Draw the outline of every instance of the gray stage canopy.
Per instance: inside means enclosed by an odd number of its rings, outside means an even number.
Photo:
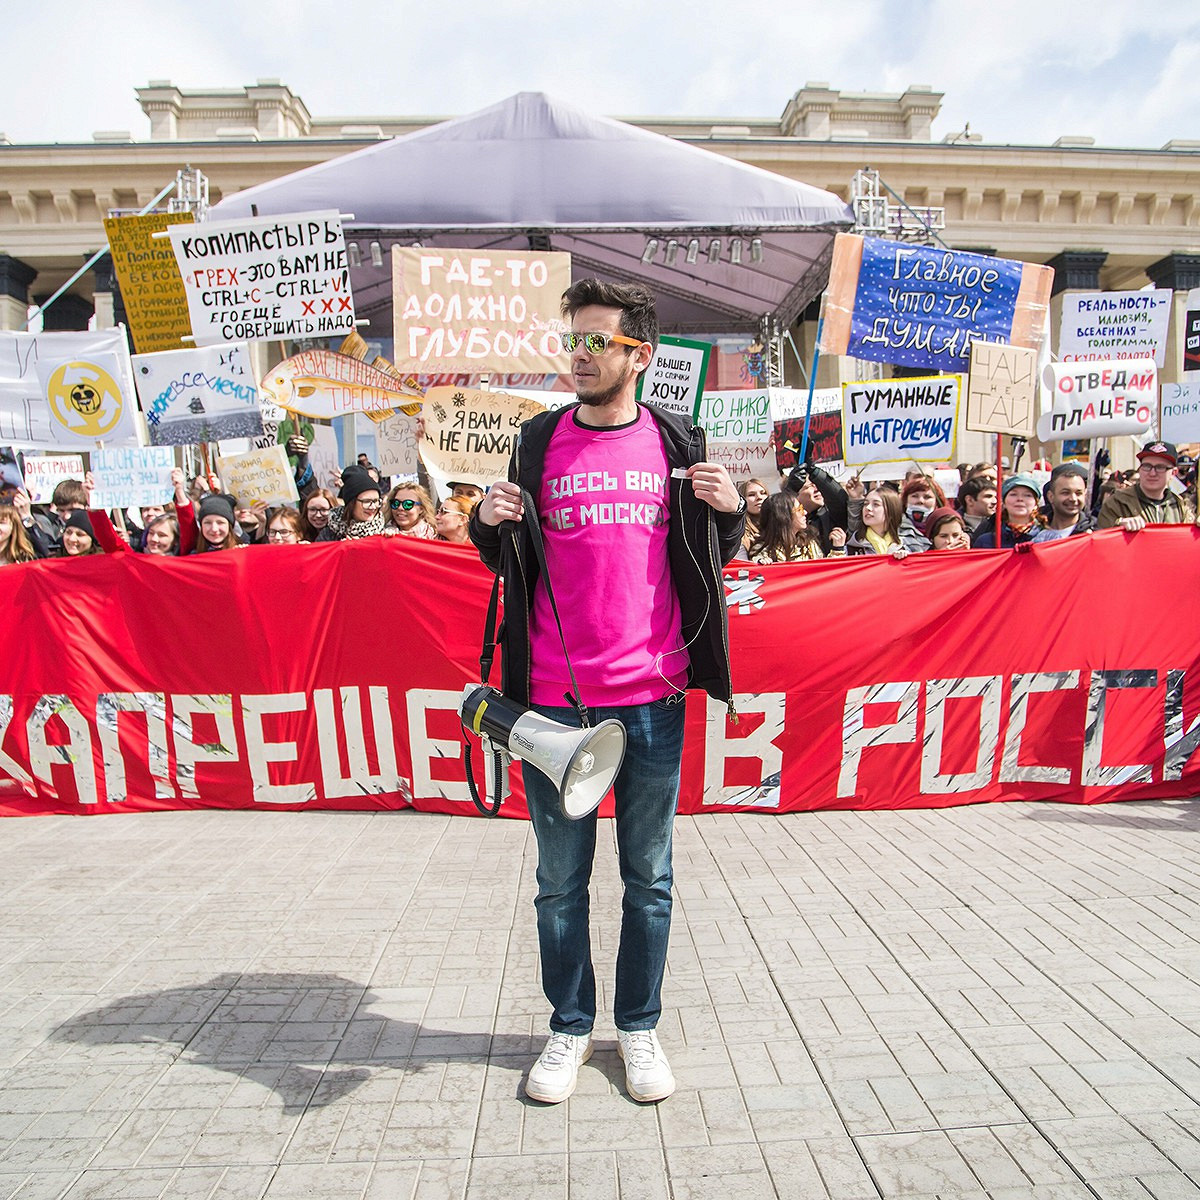
[[[521,93],[489,108],[351,153],[229,196],[211,209],[213,220],[331,209],[354,215],[345,232],[361,249],[361,264],[351,270],[357,313],[371,319],[375,336],[391,335],[390,246],[395,243],[443,247],[566,251],[572,255],[573,276],[642,281],[657,295],[663,329],[678,332],[758,332],[765,318],[786,329],[825,286],[833,235],[853,221],[849,206],[829,192],[612,119],[600,118],[541,93]],[[378,242],[383,262],[372,263],[372,243]]]

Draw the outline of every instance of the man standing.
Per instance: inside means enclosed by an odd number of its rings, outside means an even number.
[[[969,535],[973,535],[981,526],[993,521],[997,503],[997,491],[994,479],[986,475],[978,475],[969,478],[960,485],[958,496],[960,510],[964,518],[964,524]]]
[[[567,647],[590,720],[620,719],[629,737],[624,762],[613,786],[618,854],[624,893],[613,1012],[629,1095],[640,1102],[660,1101],[674,1091],[674,1078],[656,1035],[671,916],[672,830],[679,789],[686,686],[698,687],[728,703],[732,694],[721,565],[735,556],[743,533],[745,505],[723,467],[705,462],[705,434],[687,420],[635,401],[637,380],[653,356],[659,328],[652,295],[642,287],[585,280],[573,285],[562,298],[577,405],[537,416],[522,427],[506,481],[495,482],[472,516],[470,532],[485,564],[503,576],[505,601],[502,688],[507,696],[563,723],[580,726],[577,710],[563,704],[570,683],[558,632],[539,574],[526,519],[538,519]],[[575,1089],[578,1067],[590,1057],[596,1001],[589,929],[589,884],[597,833],[596,813],[574,822],[559,809],[557,791],[541,772],[523,763],[523,779],[539,855],[536,905],[543,988],[553,1008],[548,1042],[524,1084],[527,1096],[550,1104],[565,1100]],[[520,490],[528,493],[539,511],[526,514]]]
[[[1097,522],[1098,528],[1103,529],[1119,526],[1129,532],[1136,532],[1151,524],[1183,524],[1191,521],[1193,516],[1186,502],[1169,488],[1169,481],[1179,458],[1174,444],[1158,441],[1147,445],[1136,455],[1139,463],[1137,481],[1134,486],[1116,490],[1102,503]]]
[[[1055,467],[1044,490],[1046,505],[1043,511],[1048,523],[1034,533],[1031,540],[1035,542],[1047,542],[1091,531],[1096,528],[1096,522],[1086,506],[1088,471],[1078,463],[1068,462]]]

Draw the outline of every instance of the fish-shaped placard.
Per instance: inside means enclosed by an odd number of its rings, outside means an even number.
[[[415,415],[421,408],[421,395],[407,383],[373,365],[347,355],[325,350],[309,350],[295,355],[274,366],[261,381],[260,391],[277,404],[291,412],[314,418],[332,418],[355,412],[386,413],[398,408],[408,415]]]

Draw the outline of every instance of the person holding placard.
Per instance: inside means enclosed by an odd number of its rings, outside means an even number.
[[[659,330],[654,298],[643,286],[587,279],[566,290],[562,308],[577,404],[536,416],[522,425],[506,479],[494,483],[472,516],[470,530],[482,560],[504,580],[503,689],[510,699],[560,723],[581,727],[581,709],[595,722],[618,719],[628,732],[625,757],[613,785],[618,859],[624,889],[613,1010],[628,1095],[638,1102],[655,1102],[672,1094],[676,1083],[655,1031],[660,1018],[672,905],[671,832],[679,793],[686,687],[698,687],[733,705],[722,567],[739,551],[746,506],[723,467],[706,461],[705,433],[686,419],[637,401],[637,382],[654,355]],[[543,989],[551,1004],[550,1037],[524,1083],[526,1096],[549,1104],[573,1094],[580,1065],[590,1057],[597,1004],[590,938],[588,890],[597,840],[597,812],[570,820],[559,807],[558,789],[538,770],[523,762],[526,799],[538,846],[537,916]],[[529,528],[537,520],[579,694],[564,708],[572,681]],[[526,495],[537,509],[526,513]]]

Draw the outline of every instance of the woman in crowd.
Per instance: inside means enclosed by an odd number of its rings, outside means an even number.
[[[139,537],[143,548],[142,553],[151,556],[176,556],[179,552],[179,524],[174,514],[165,511],[147,519]],[[115,529],[108,512],[101,510],[89,510],[89,515],[96,539],[105,553],[120,553],[136,548]]]
[[[33,560],[36,556],[33,545],[24,528],[20,514],[13,504],[0,505],[0,565],[14,564]]]
[[[929,549],[929,541],[915,529],[904,511],[900,494],[891,488],[874,488],[861,499],[852,497],[850,507],[853,532],[846,544],[847,553],[854,556],[878,554],[888,554],[898,559],[905,558],[909,553]],[[863,486],[860,481],[857,486],[860,490]]]
[[[949,507],[947,499],[942,488],[931,476],[917,475],[905,483],[901,491],[902,508],[915,528],[922,527],[930,513],[935,509]]]
[[[381,510],[381,496],[379,484],[364,468],[349,465],[342,473],[343,482],[339,495],[343,506],[331,510],[326,528],[315,539],[320,542],[344,540],[355,540],[384,533],[385,523]]]
[[[416,483],[400,483],[392,489],[388,497],[387,525],[384,531],[389,535],[400,535],[419,538],[435,539],[437,535],[434,507],[428,492]]]
[[[469,543],[468,526],[472,505],[469,499],[452,496],[442,501],[436,513],[435,520],[438,540],[452,543],[463,544]]]
[[[743,552],[749,558],[750,547],[759,534],[759,519],[763,504],[770,493],[764,482],[756,478],[752,478],[738,483],[737,490],[746,502],[745,529],[742,541]]]
[[[924,526],[924,534],[930,541],[932,550],[970,550],[970,539],[967,533],[963,516],[948,505],[934,509],[927,519]]]
[[[312,492],[301,501],[300,512],[303,528],[303,540],[310,542],[315,541],[327,526],[331,512],[337,503],[334,495],[326,489],[319,489]]]
[[[289,507],[280,507],[270,512],[267,519],[265,544],[275,545],[292,544],[306,544],[307,540],[304,536],[304,524],[300,513]]]
[[[217,493],[210,493],[203,496],[198,506],[198,519],[199,535],[193,553],[198,554],[218,551],[242,546],[236,531],[235,500],[229,495]]]
[[[1034,534],[1043,526],[1040,511],[1041,491],[1036,481],[1030,475],[1016,474],[1004,479],[1002,486],[1002,505],[1001,548],[1011,548],[1021,543],[1032,541]],[[996,547],[994,520],[982,524],[977,531],[972,542],[972,548],[988,549]]]
[[[749,550],[750,561],[762,564],[808,560],[822,558],[820,546],[808,525],[807,512],[795,493],[789,490],[769,495],[764,500],[760,509],[759,531]]]
[[[240,540],[247,544],[260,544],[266,540],[267,506],[265,502],[259,501],[252,504],[235,504],[235,515],[237,526],[235,530]]]

